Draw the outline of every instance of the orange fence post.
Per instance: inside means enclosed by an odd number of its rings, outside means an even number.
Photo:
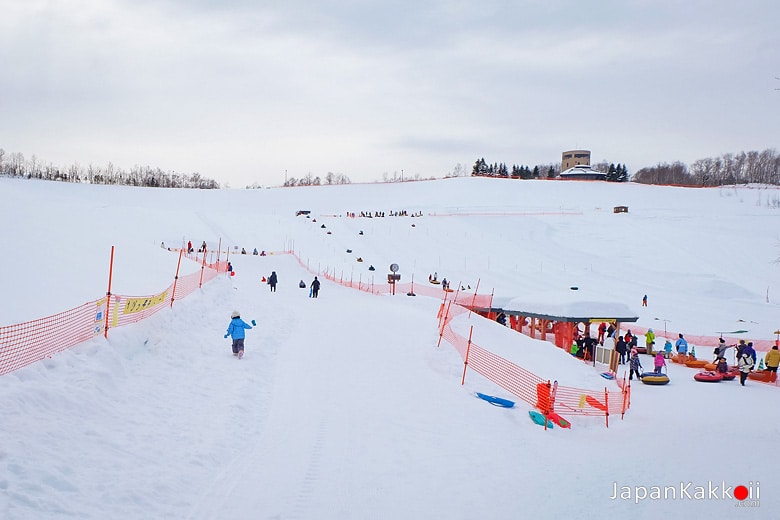
[[[201,271],[199,282],[199,288],[202,288],[203,276],[206,264],[206,251],[204,251],[203,256]]]
[[[449,315],[449,308],[450,310],[451,301],[450,301],[447,306],[447,310],[446,310],[444,315],[442,318],[441,323],[439,341],[438,339],[437,348],[439,348],[440,347],[441,341],[443,335],[444,327],[445,327],[447,323],[447,319]]]
[[[464,360],[464,366],[462,378],[462,385],[466,384],[465,383],[465,377],[468,364],[470,349],[471,342],[473,330],[473,326],[471,325],[469,335],[466,352]]]
[[[549,409],[545,413],[545,423],[544,427],[547,431],[547,427],[550,413],[554,412],[554,406],[558,385],[557,379],[553,384],[552,390],[550,396],[550,400]]]
[[[477,296],[480,282],[481,279],[478,279],[475,290],[474,295],[472,298],[472,302],[471,306],[469,310],[469,318],[471,317],[471,313],[473,308],[475,304],[476,296]]]
[[[109,276],[107,294],[106,313],[104,331],[104,337],[107,338],[108,331],[109,325],[109,310],[111,298],[111,291],[113,268],[114,252],[115,246],[112,245],[111,250],[110,261]]]
[[[176,291],[176,289],[181,261],[183,250],[180,250],[180,254],[177,266],[176,273],[174,281],[173,288],[171,296],[171,300],[170,307],[172,307],[174,302]]]
[[[609,423],[609,413],[608,392],[606,386],[604,389],[605,401],[605,416],[606,426],[608,429]]]

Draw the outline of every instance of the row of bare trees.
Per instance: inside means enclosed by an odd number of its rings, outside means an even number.
[[[716,186],[738,184],[755,184],[780,185],[780,155],[775,149],[768,149],[761,152],[756,151],[742,152],[735,154],[728,153],[714,158],[700,159],[688,166],[681,162],[667,163],[661,163],[652,167],[642,168],[633,175],[632,180],[639,183],[702,186]]]
[[[203,177],[199,173],[185,174],[179,174],[175,172],[168,172],[148,166],[135,166],[129,170],[118,168],[109,162],[106,166],[97,166],[90,163],[87,167],[75,163],[67,167],[63,167],[39,161],[35,155],[26,161],[22,153],[12,153],[8,154],[0,147],[0,176],[96,184],[139,186],[150,187],[213,189],[217,189],[221,187],[216,181]]]
[[[332,172],[328,172],[325,176],[324,180],[318,176],[314,176],[310,173],[303,177],[299,178],[292,177],[286,178],[283,187],[308,186],[313,186],[341,184],[350,184],[351,182],[348,176],[341,174],[336,174]]]

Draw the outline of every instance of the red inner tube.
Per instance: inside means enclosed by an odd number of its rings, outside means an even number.
[[[708,371],[703,371],[694,375],[694,379],[698,381],[707,382],[717,382],[721,381],[723,377],[720,373],[716,372]]]

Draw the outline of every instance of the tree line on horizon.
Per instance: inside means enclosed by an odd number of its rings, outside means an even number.
[[[532,170],[529,166],[523,165],[512,165],[511,172],[505,163],[498,163],[488,164],[483,157],[476,161],[472,168],[471,176],[481,176],[507,178],[527,180],[544,178],[551,179],[555,178],[561,173],[560,164],[536,165]],[[612,182],[627,182],[629,178],[627,167],[621,164],[608,163],[606,161],[590,165],[591,169],[595,170],[606,174],[606,180]]]
[[[780,155],[775,149],[767,149],[761,152],[756,151],[740,152],[736,154],[729,153],[713,158],[699,159],[689,166],[679,161],[672,163],[660,163],[655,166],[642,168],[633,175],[632,181],[647,184],[681,185],[694,186],[714,186],[744,184],[780,185]]]
[[[111,185],[121,185],[141,187],[183,188],[202,189],[219,189],[220,185],[216,181],[202,176],[198,173],[184,174],[163,171],[162,169],[149,166],[135,166],[129,170],[117,168],[110,162],[104,167],[91,164],[85,167],[76,163],[66,168],[49,163],[40,162],[34,154],[28,161],[21,153],[6,154],[5,150],[0,147],[0,176],[68,182]]]
[[[755,184],[780,185],[780,155],[775,149],[767,149],[761,152],[755,151],[724,154],[718,157],[699,159],[689,166],[679,161],[642,168],[630,177],[625,165],[603,162],[591,165],[592,169],[605,173],[607,181],[624,182],[630,180],[637,183],[694,186],[715,186],[737,184]],[[0,147],[0,176],[97,184],[176,188],[209,189],[220,189],[220,184],[214,180],[202,176],[198,173],[182,174],[148,166],[135,166],[129,170],[115,167],[110,161],[105,167],[90,164],[85,167],[76,163],[65,168],[41,161],[34,155],[27,161],[21,153],[8,153]],[[530,167],[526,165],[512,165],[511,169],[504,163],[489,164],[481,157],[474,164],[470,175],[523,179],[556,178],[560,173],[560,163],[554,163]],[[329,172],[324,178],[310,174],[299,178],[286,178],[283,187],[347,184],[352,182],[346,175]],[[391,178],[385,173],[384,182],[400,182],[406,180],[422,180],[419,175],[398,178],[397,171]],[[448,177],[466,175],[465,170],[459,163]],[[259,187],[253,185],[246,188]]]

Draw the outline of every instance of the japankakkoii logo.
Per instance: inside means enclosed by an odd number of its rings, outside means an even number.
[[[728,501],[736,501],[735,507],[760,507],[760,482],[750,482],[746,485],[727,485],[724,480],[719,484],[710,481],[705,485],[696,485],[692,482],[681,482],[675,485],[651,485],[619,486],[617,482],[613,482],[613,487],[610,499],[632,501],[636,504],[647,500],[654,501],[666,500],[693,501],[719,500]]]

